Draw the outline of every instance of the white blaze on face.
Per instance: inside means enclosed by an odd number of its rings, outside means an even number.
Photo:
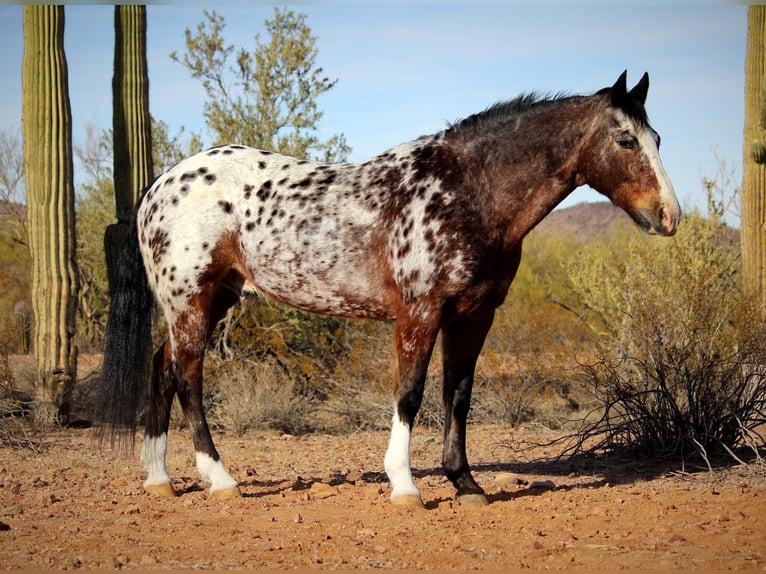
[[[661,222],[669,226],[674,230],[680,219],[681,209],[672,184],[665,170],[660,158],[658,146],[651,128],[646,127],[637,132],[637,138],[641,149],[646,155],[654,172],[660,187],[659,193],[661,204],[661,212],[665,216],[661,218]]]

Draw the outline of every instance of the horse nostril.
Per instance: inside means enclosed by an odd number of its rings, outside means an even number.
[[[671,236],[675,234],[676,230],[676,225],[677,221],[673,216],[673,212],[667,209],[666,206],[661,206],[658,213],[658,218],[661,225],[664,229],[666,231],[666,235]]]

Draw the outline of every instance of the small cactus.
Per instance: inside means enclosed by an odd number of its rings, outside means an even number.
[[[21,301],[15,305],[14,312],[17,336],[17,349],[20,354],[28,354],[30,350],[30,340],[31,328],[29,315],[27,306],[25,302]]]
[[[761,165],[766,164],[766,143],[764,143],[766,140],[766,131],[764,131],[758,139],[754,140],[751,144],[751,157],[755,163]]]

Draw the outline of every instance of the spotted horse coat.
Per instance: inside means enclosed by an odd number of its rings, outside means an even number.
[[[445,415],[442,465],[463,504],[486,504],[487,498],[472,476],[465,451],[465,429],[476,362],[498,306],[502,303],[519,265],[523,237],[576,187],[589,184],[621,207],[648,233],[673,235],[682,214],[659,157],[659,137],[649,124],[644,105],[648,89],[648,75],[628,92],[624,73],[613,86],[589,96],[543,98],[528,94],[469,117],[437,133],[397,146],[365,162],[334,165],[309,161],[236,145],[219,146],[185,159],[157,179],[143,196],[123,257],[109,319],[96,418],[110,428],[134,428],[141,408],[146,377],[150,382],[141,459],[147,472],[146,491],[174,494],[165,464],[168,424],[173,396],[178,396],[191,430],[199,472],[217,496],[238,495],[237,483],[225,469],[211,437],[202,406],[202,370],[205,347],[216,324],[244,293],[257,293],[311,312],[394,321],[395,370],[393,428],[383,464],[392,484],[391,500],[403,504],[423,504],[410,470],[409,449],[412,424],[422,400],[425,377],[437,335],[441,333]],[[155,298],[168,324],[168,338],[149,365],[151,310]]]

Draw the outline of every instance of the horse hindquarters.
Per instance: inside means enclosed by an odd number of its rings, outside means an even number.
[[[211,484],[210,493],[215,497],[224,498],[240,496],[237,483],[226,470],[216,449],[206,419],[203,406],[203,373],[204,353],[211,335],[217,323],[237,300],[238,296],[220,281],[201,284],[197,293],[185,299],[183,309],[179,312],[169,312],[174,306],[179,304],[166,294],[160,294],[159,299],[169,325],[169,338],[160,349],[155,357],[150,414],[147,418],[145,449],[141,453],[148,476],[147,483],[155,476],[162,482],[169,481],[164,464],[165,449],[170,409],[173,393],[177,395],[192,435],[197,467],[202,479]]]

